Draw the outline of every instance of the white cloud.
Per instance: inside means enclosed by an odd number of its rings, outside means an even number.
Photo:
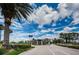
[[[72,23],[74,24],[78,24],[79,22],[79,3],[66,3],[64,4],[63,2],[61,5],[60,3],[58,7],[60,12],[60,14],[59,12],[60,16],[64,17],[68,16],[72,14],[73,16],[72,15],[73,20]]]
[[[64,30],[64,32],[68,32],[73,29],[69,27],[65,27]]]
[[[34,35],[32,36],[38,35],[41,33],[38,31],[35,32],[31,33],[26,33],[27,37],[29,35]]]
[[[68,6],[68,10],[72,10],[70,11],[74,12],[76,11],[79,10],[79,3],[67,3]]]
[[[62,19],[63,18],[67,17],[71,15],[71,11],[67,8],[69,7],[68,4],[64,3],[61,3],[58,5],[59,15]]]
[[[59,35],[57,34],[47,34],[43,35],[37,38],[39,39],[43,39],[47,38],[51,39],[55,38],[59,38]]]
[[[47,32],[54,32],[56,30],[52,29],[47,29],[43,30],[43,28],[41,31],[42,33]]]
[[[10,41],[17,41],[26,40],[30,39],[29,40],[32,38],[29,38],[27,33],[25,32],[18,31],[18,32],[11,33],[10,36]]]
[[[77,12],[74,12],[73,17],[74,20],[71,22],[74,24],[78,24],[79,22],[79,11],[75,11]]]
[[[77,27],[70,27],[66,26],[66,28],[65,26],[63,30],[55,31],[53,32],[56,33],[63,33],[72,32],[72,30],[79,28]]]
[[[41,30],[41,32],[50,32],[47,30]]]
[[[18,30],[16,29],[22,29],[22,27],[23,29],[22,24],[19,23],[14,20],[12,20],[12,23],[10,27],[12,30],[16,30],[14,29]]]
[[[43,5],[35,10],[28,18],[28,20],[33,21],[34,21],[39,24],[42,25],[50,23],[53,21],[56,22],[60,17],[61,19],[61,20],[66,17],[70,16],[73,12],[74,15],[76,13],[74,12],[79,10],[79,6],[78,8],[79,4],[72,3],[74,4],[70,3],[62,3],[58,4],[58,5],[57,9],[59,10],[54,10],[53,8],[46,6],[48,5]],[[73,16],[73,18],[74,18],[74,17]]]
[[[74,29],[77,29],[77,27],[65,27],[64,30],[66,32],[68,32]]]
[[[30,17],[28,17],[29,20],[37,22],[39,24],[43,24],[41,25],[45,24],[53,22],[52,21],[56,22],[59,18],[59,17],[64,18],[72,14],[71,13],[71,12],[68,8],[67,10],[68,5],[66,4],[59,4],[58,7],[58,12],[57,10],[53,10],[53,8],[51,8],[46,5],[44,5],[36,9],[33,14],[30,15]]]
[[[35,10],[34,13],[31,14],[29,18],[28,16],[28,20],[33,21],[34,21],[39,24],[41,25],[51,23],[52,21],[56,21],[59,17],[59,15],[57,11],[53,10],[54,9],[47,6],[48,5],[44,5],[40,7]]]
[[[32,40],[30,39],[35,38],[35,36],[40,34],[40,32],[38,31],[31,33],[24,32],[20,31],[14,31],[14,32],[10,34],[10,41],[15,41],[28,40]],[[33,35],[33,37],[29,37],[29,35]]]
[[[61,33],[61,32],[65,33],[70,32],[74,29],[78,28],[76,27],[65,27],[63,30],[55,32],[57,33]]]

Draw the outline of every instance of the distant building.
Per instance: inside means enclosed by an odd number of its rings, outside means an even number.
[[[37,40],[33,40],[32,39],[31,44],[36,45],[42,45],[43,43],[43,41],[39,39]]]

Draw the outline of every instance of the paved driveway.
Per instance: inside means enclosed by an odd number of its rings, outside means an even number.
[[[53,45],[42,45],[38,46],[34,46],[36,47],[28,51],[26,51],[20,54],[21,55],[79,55],[79,50],[70,48],[64,47]]]

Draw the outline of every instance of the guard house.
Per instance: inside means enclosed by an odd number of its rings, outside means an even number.
[[[43,45],[50,44],[50,41],[52,40],[46,39],[37,39],[36,41],[34,38],[31,42],[31,44],[36,45]]]
[[[32,40],[31,43],[31,44],[36,45],[43,45],[43,41],[40,39],[36,40]]]

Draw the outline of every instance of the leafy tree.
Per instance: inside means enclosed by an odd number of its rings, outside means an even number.
[[[66,41],[66,43],[71,43],[71,39],[73,43],[73,39],[74,40],[78,39],[79,33],[75,33],[73,32],[71,33],[60,33],[60,38],[67,40]]]

